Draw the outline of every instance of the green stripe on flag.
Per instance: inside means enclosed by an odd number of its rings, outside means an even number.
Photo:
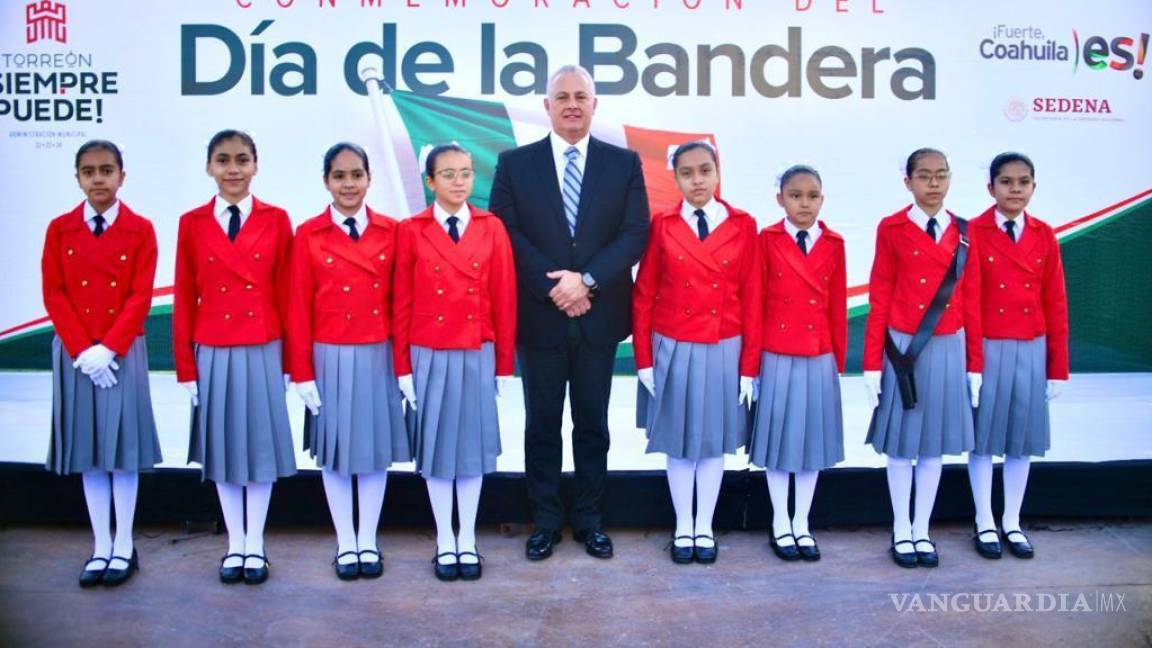
[[[482,209],[487,209],[490,189],[499,152],[516,147],[511,121],[504,104],[498,102],[425,96],[395,90],[391,96],[408,132],[417,160],[421,159],[422,150],[454,141],[471,153],[476,174],[471,203]],[[432,204],[432,194],[425,184],[424,189],[426,202]]]

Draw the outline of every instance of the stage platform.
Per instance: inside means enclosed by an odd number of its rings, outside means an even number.
[[[1052,450],[1036,460],[1025,511],[1050,515],[1152,515],[1152,373],[1076,374],[1058,399],[1052,402]],[[49,438],[51,378],[48,372],[2,372],[0,376],[0,491],[5,495],[0,520],[47,521],[84,520],[77,480],[58,479],[41,470]],[[664,456],[645,453],[645,433],[635,427],[636,378],[615,377],[609,414],[613,440],[608,459],[610,475],[605,507],[606,521],[628,525],[660,524],[672,518],[663,476]],[[187,465],[189,399],[170,371],[152,373],[153,400],[165,461],[157,473],[146,476],[141,496],[142,521],[179,521],[216,515],[211,488],[200,483],[198,467]],[[827,522],[865,523],[882,521],[889,514],[883,474],[884,458],[863,442],[870,414],[859,375],[842,378],[846,449],[845,461],[822,476],[813,516]],[[503,451],[496,474],[487,479],[481,516],[491,522],[521,522],[529,519],[523,484],[523,407],[521,391],[516,388],[499,399]],[[272,522],[325,523],[319,476],[312,459],[302,450],[303,405],[291,391],[288,398],[300,474],[278,485],[272,511]],[[743,454],[727,457],[725,483],[716,523],[735,529],[764,525],[768,499],[760,471],[749,466]],[[395,465],[386,506],[385,518],[394,517],[400,523],[423,523],[431,521],[421,483],[409,464]],[[963,517],[972,511],[962,456],[945,457],[945,472],[936,514]],[[70,503],[67,507],[38,507],[45,491]],[[573,469],[569,445],[565,442],[564,470]]]

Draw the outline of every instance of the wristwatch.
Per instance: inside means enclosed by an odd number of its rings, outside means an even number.
[[[597,283],[590,273],[586,272],[582,274],[582,281],[585,286],[591,291],[595,291],[598,287]]]

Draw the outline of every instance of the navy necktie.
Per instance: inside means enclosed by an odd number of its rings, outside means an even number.
[[[229,239],[234,242],[238,235],[241,227],[239,206],[233,205],[229,205],[228,210],[230,215],[227,234]]]
[[[699,239],[703,242],[709,234],[709,229],[704,210],[700,209],[695,209],[694,214],[697,218],[697,228]]]
[[[938,223],[935,217],[931,217],[928,221],[927,228],[927,232],[930,237],[935,241],[937,240],[937,229]]]
[[[453,242],[458,243],[460,239],[460,234],[457,225],[459,221],[459,218],[455,216],[451,216],[446,219],[448,226],[448,235],[452,238]]]
[[[1004,223],[1005,230],[1009,238],[1014,242],[1016,242],[1016,236],[1014,230],[1015,226],[1015,222],[1013,220],[1009,220]]]
[[[358,241],[360,237],[359,233],[356,226],[356,221],[354,217],[349,217],[344,220],[344,224],[349,228],[348,232],[353,241]]]
[[[102,214],[97,214],[93,217],[93,221],[95,225],[93,231],[94,236],[99,237],[104,233],[105,229],[105,220]]]
[[[796,235],[796,240],[799,247],[802,252],[807,256],[808,248],[807,241],[809,234],[806,230],[799,230]]]

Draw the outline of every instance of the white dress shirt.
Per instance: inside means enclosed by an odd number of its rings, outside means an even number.
[[[806,230],[808,234],[806,246],[809,253],[810,253],[817,240],[820,238],[822,231],[818,224],[818,221],[814,221]],[[802,230],[790,222],[786,217],[784,220],[784,228],[795,242],[798,232]]]
[[[1022,211],[1014,220],[1016,224],[1014,230],[1015,242],[1019,243],[1024,233],[1026,214]],[[1002,232],[1008,233],[1004,224],[1010,220],[1003,214],[999,210],[995,210],[995,219],[998,227]]]
[[[946,209],[942,206],[935,216],[937,222],[936,235],[936,242],[938,243],[943,240],[947,228],[951,226],[951,218]],[[917,204],[913,203],[908,214],[909,218],[926,233],[930,216],[920,208]]]
[[[231,215],[228,209],[231,204],[220,196],[216,196],[214,200],[214,212],[216,219],[226,234],[227,232]],[[253,207],[253,196],[250,194],[235,204],[240,210],[240,223],[242,228],[251,212]]]
[[[700,208],[705,212],[705,220],[708,226],[708,230],[710,234],[728,217],[728,210],[721,204],[713,198],[707,204]],[[686,201],[682,201],[681,214],[694,233],[698,231],[698,219],[695,214],[696,208]]]
[[[116,200],[108,209],[101,213],[104,220],[104,231],[107,231],[113,224],[117,218],[120,210],[120,201]],[[84,206],[84,218],[87,225],[91,231],[95,231],[96,224],[94,220],[95,216],[99,213],[89,202],[85,201]]]
[[[574,161],[582,179],[583,178],[587,156],[587,152],[590,134],[586,135],[580,140],[574,144],[570,144],[552,130],[549,136],[557,174],[558,186],[563,187],[565,169],[568,163],[568,159],[565,153],[569,147],[575,146],[579,153]]]
[[[438,202],[434,202],[433,211],[434,218],[438,221],[446,232],[450,229],[447,220],[449,217],[454,216],[458,218],[457,229],[461,238],[463,238],[464,232],[470,220],[470,212],[467,203],[463,204],[457,213],[450,213]]]
[[[366,206],[362,203],[359,209],[352,217],[354,219],[358,234],[363,236],[367,223],[367,219]],[[342,213],[333,205],[330,210],[331,217],[333,222],[349,235],[351,234],[351,229],[345,223],[345,219],[350,218]]]

